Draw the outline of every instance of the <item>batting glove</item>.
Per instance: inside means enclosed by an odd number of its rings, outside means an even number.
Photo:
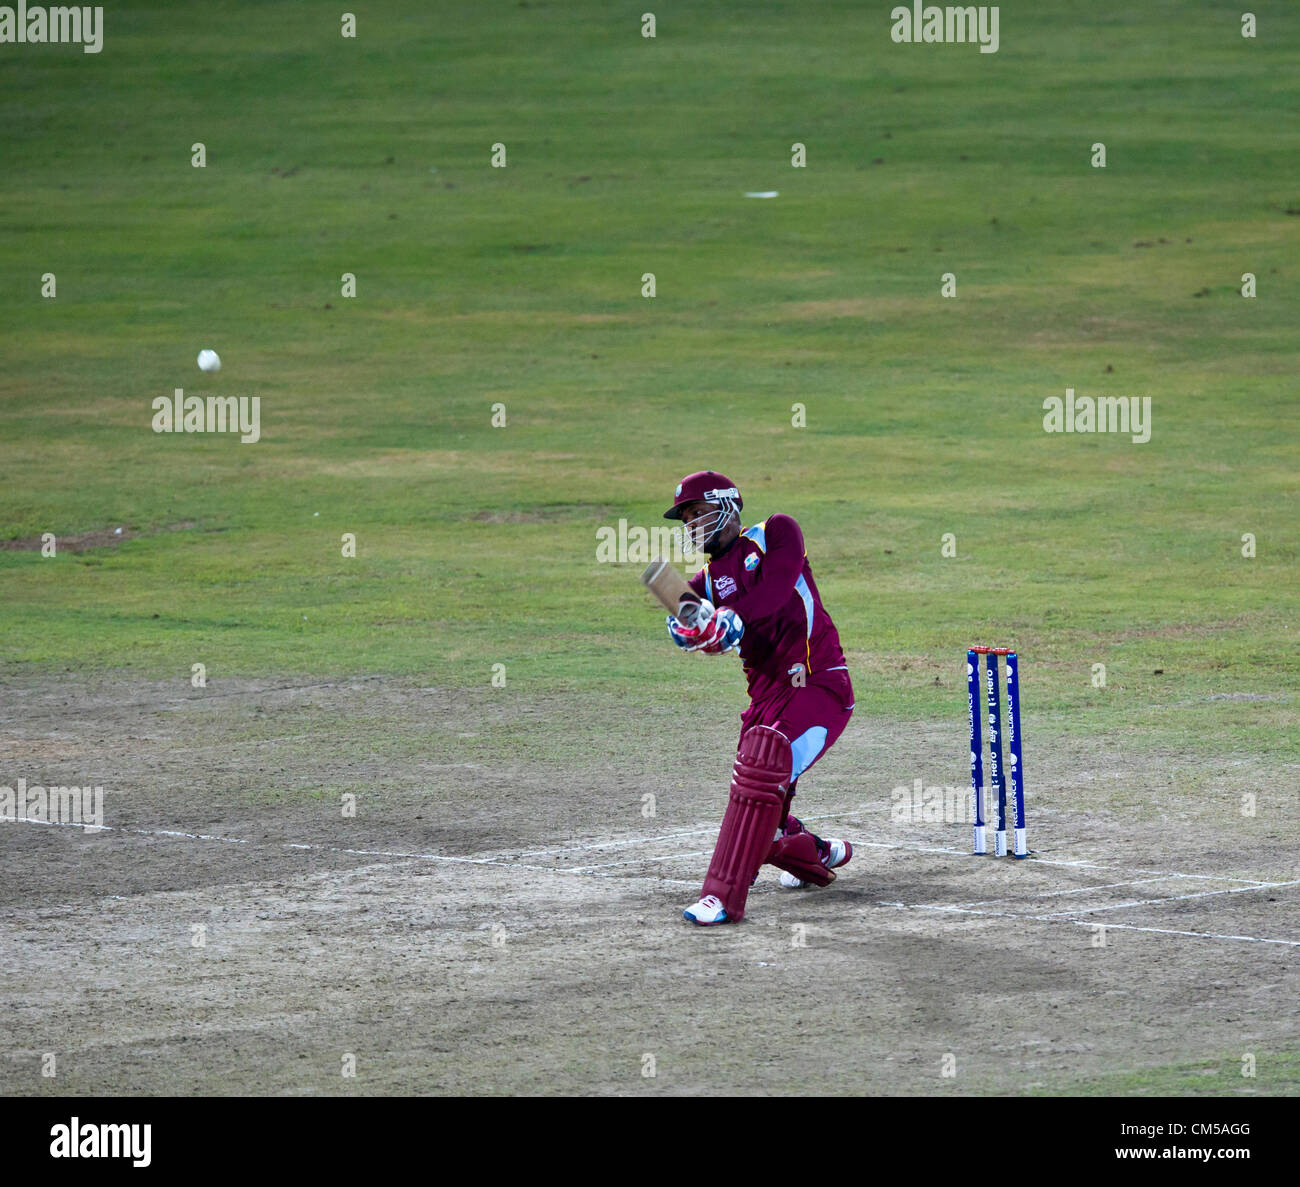
[[[695,650],[700,646],[703,629],[715,616],[715,608],[709,601],[701,600],[695,610],[694,616],[688,625],[675,616],[668,616],[666,620],[668,631],[674,643],[684,650]]]
[[[737,646],[743,636],[744,628],[743,622],[733,610],[725,608],[717,611],[711,620],[704,627],[698,648],[708,654],[718,654],[726,652]]]

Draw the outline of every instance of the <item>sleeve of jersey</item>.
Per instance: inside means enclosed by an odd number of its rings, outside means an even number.
[[[788,600],[802,571],[805,557],[802,533],[796,521],[787,515],[777,514],[766,519],[766,550],[758,570],[758,579],[745,594],[730,604],[743,621],[763,619],[778,611]]]
[[[705,569],[700,569],[694,576],[689,579],[687,583],[694,592],[702,599],[705,597]]]

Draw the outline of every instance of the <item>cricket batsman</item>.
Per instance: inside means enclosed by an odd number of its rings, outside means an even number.
[[[681,520],[689,542],[709,559],[688,583],[702,601],[688,623],[671,614],[666,621],[672,641],[682,648],[717,655],[737,648],[745,671],[751,704],[742,717],[729,801],[699,901],[684,911],[685,919],[703,926],[742,920],[748,893],[764,862],[782,869],[781,884],[788,888],[828,885],[853,854],[848,841],[816,837],[789,812],[798,779],[823,756],[844,730],[854,708],[854,694],[836,628],[822,604],[805,552],[802,533],[795,519],[780,513],[745,529],[740,522],[743,500],[733,481],[716,472],[703,471],[688,475],[677,485],[674,502],[664,518]]]

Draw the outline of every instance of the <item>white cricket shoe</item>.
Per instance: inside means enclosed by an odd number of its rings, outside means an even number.
[[[728,918],[726,911],[720,899],[712,895],[708,895],[699,900],[695,905],[684,910],[683,915],[687,920],[701,926],[725,923]]]
[[[849,861],[852,855],[852,847],[849,842],[839,839],[827,839],[829,850],[828,857],[825,863],[828,869],[834,869],[844,865]],[[787,889],[801,889],[806,887],[810,884],[787,872],[783,871],[779,876],[779,885]]]

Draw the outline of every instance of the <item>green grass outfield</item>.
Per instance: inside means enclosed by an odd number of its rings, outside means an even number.
[[[354,41],[339,36],[339,5],[259,3],[108,8],[102,53],[65,46],[0,46],[0,539],[128,528],[123,544],[80,552],[0,551],[4,674],[123,669],[184,680],[196,661],[221,674],[386,672],[480,688],[503,662],[511,693],[558,690],[658,704],[683,670],[636,580],[640,565],[596,564],[597,526],[655,523],[680,474],[708,464],[737,479],[754,514],[794,513],[854,666],[862,710],[920,719],[964,714],[960,655],[968,642],[1014,640],[1025,656],[1026,707],[1061,730],[1126,731],[1148,748],[1297,757],[1297,446],[1300,14],[1289,0],[1252,2],[1260,36],[1242,39],[1239,10],[1206,1],[1002,4],[999,52],[891,43],[887,4],[699,3],[658,11],[658,37],[642,38],[639,4],[366,5]],[[260,396],[263,440],[153,434],[150,403],[180,385],[188,394]],[[1083,396],[1150,396],[1152,439],[1045,434],[1041,401],[1070,387]],[[739,707],[743,693],[731,666],[696,667],[688,696]],[[193,357],[209,345],[223,355],[220,375],[200,375]],[[341,533],[357,533],[358,557],[340,555]],[[957,275],[957,299],[939,296],[943,272]],[[339,297],[343,272],[357,275],[356,299]],[[489,167],[493,143],[506,144],[508,168]],[[1243,272],[1258,276],[1256,299],[1239,295]],[[191,143],[205,143],[207,168],[190,167]],[[44,272],[57,274],[57,299],[39,295]],[[807,168],[790,167],[793,142],[807,145]],[[640,296],[642,273],[656,273],[657,297]],[[793,402],[806,404],[807,428],[791,428]]]
[[[1226,1097],[1300,1095],[1300,1053],[1229,1053],[1217,1058],[1209,1057],[1195,1062],[1149,1068],[1133,1072],[1122,1072],[1071,1083],[1071,1094],[1081,1096],[1137,1096],[1166,1097],[1203,1096]],[[1243,1074],[1248,1067],[1243,1054],[1254,1055],[1253,1074]],[[1038,1087],[1027,1095],[1051,1095]]]

